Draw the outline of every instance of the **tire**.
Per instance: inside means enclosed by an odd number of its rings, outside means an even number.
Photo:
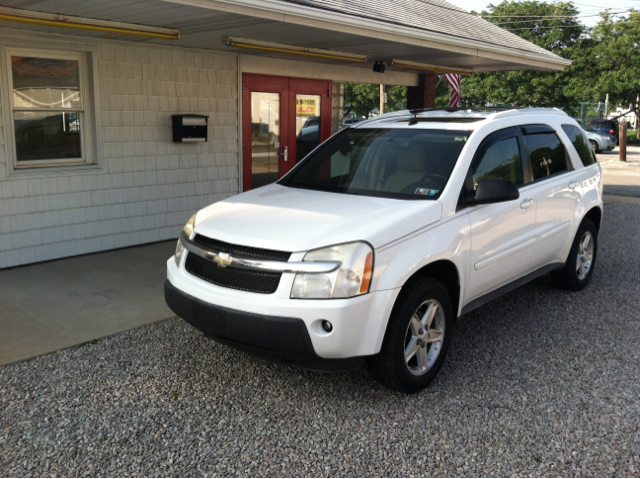
[[[565,265],[562,269],[552,272],[552,279],[555,285],[560,288],[572,291],[579,291],[586,287],[589,283],[596,265],[598,240],[597,235],[597,230],[593,222],[589,219],[585,218],[579,228],[573,243]]]
[[[367,359],[367,367],[377,381],[388,388],[407,393],[415,393],[427,387],[437,375],[443,364],[451,339],[454,321],[451,300],[448,292],[442,283],[430,278],[416,277],[408,282],[403,288],[394,305],[380,353]],[[405,350],[415,350],[414,355],[408,354],[405,358]],[[426,326],[430,321],[430,326],[426,328],[417,325]],[[420,323],[416,323],[416,318],[420,318]]]
[[[591,145],[591,147],[595,154],[596,153],[600,153],[600,149],[598,144],[597,142],[593,140],[589,140]]]

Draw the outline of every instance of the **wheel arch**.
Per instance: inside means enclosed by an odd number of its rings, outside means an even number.
[[[455,315],[457,316],[460,309],[461,289],[460,274],[458,268],[452,261],[445,259],[441,259],[428,264],[415,271],[407,280],[405,284],[415,277],[425,277],[434,279],[442,283],[449,293]]]
[[[583,220],[586,218],[590,219],[594,224],[598,233],[600,232],[600,228],[601,226],[603,213],[601,208],[598,205],[592,208],[584,215]]]

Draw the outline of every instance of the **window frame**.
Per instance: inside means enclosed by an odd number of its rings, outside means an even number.
[[[586,130],[581,126],[577,126],[572,124],[566,123],[561,125],[562,130],[565,134],[569,140],[569,142],[580,160],[582,166],[586,168],[598,163],[597,157],[591,146],[590,141],[586,133]],[[591,156],[593,161],[593,163],[586,165],[582,157],[573,143],[570,135],[565,129],[565,127],[569,127],[578,130],[578,132],[583,138],[586,142]]]
[[[41,174],[101,168],[101,154],[99,132],[97,77],[97,61],[94,47],[78,48],[71,45],[57,46],[50,48],[32,44],[20,46],[3,42],[0,61],[5,67],[2,75],[3,97],[3,113],[8,174],[10,176],[28,174]],[[72,109],[56,108],[44,109],[14,108],[12,56],[18,56],[50,59],[73,60],[78,61],[81,109]],[[31,160],[23,162],[18,162],[14,114],[17,111],[51,111],[80,112],[80,134],[81,158],[63,159]]]
[[[566,145],[558,131],[552,126],[544,124],[526,124],[517,127],[520,137],[522,152],[525,157],[526,166],[530,180],[530,184],[536,184],[568,174],[576,170]],[[539,134],[546,134],[553,132],[563,147],[565,155],[565,161],[566,169],[562,171],[537,179],[533,178],[533,170],[531,162],[531,153],[524,136]]]
[[[503,129],[497,130],[488,134],[481,142],[475,152],[466,174],[458,202],[457,211],[467,208],[469,205],[466,199],[470,199],[468,195],[474,191],[473,174],[489,149],[497,143],[514,138],[516,139],[518,146],[523,177],[523,184],[516,187],[520,189],[530,185],[532,181],[532,174],[528,160],[528,156],[524,149],[522,137],[518,127],[512,126]]]

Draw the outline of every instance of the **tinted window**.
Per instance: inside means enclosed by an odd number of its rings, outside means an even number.
[[[567,170],[567,161],[564,147],[555,133],[540,133],[525,135],[525,141],[530,152],[530,158],[533,176],[534,181]]]
[[[483,178],[496,178],[509,180],[518,186],[523,184],[523,175],[521,159],[517,140],[515,137],[497,142],[487,150],[473,175],[474,185],[474,190]]]
[[[337,193],[407,199],[437,199],[444,188],[463,148],[471,132],[427,129],[365,129],[351,128],[342,131],[309,156],[279,183],[288,187],[326,191]]]
[[[584,166],[588,166],[596,163],[595,155],[586,138],[580,129],[572,125],[562,125],[563,129],[571,141],[582,161]]]

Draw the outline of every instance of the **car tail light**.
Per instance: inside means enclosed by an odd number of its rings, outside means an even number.
[[[609,133],[610,135],[614,135],[615,134],[615,130],[613,129],[611,129]]]

